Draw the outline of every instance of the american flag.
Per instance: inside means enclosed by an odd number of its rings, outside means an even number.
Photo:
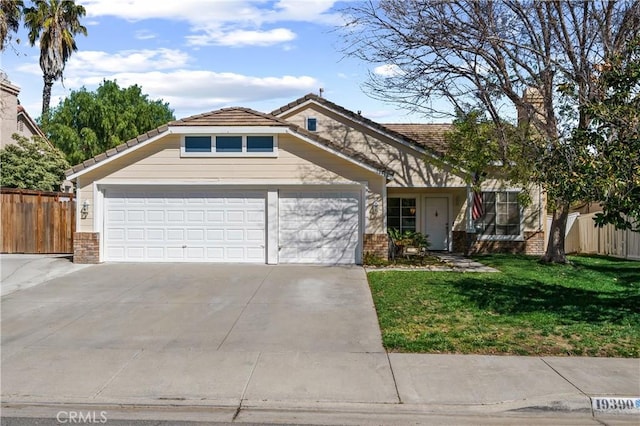
[[[473,195],[472,218],[474,221],[479,219],[484,214],[482,194],[479,189],[475,189],[474,188]],[[474,173],[474,183],[477,188],[479,187],[480,177],[480,173]]]
[[[482,195],[480,191],[475,191],[474,190],[473,195],[472,218],[474,221],[478,219],[484,215],[483,206]]]

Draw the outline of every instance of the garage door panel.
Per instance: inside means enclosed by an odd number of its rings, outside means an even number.
[[[164,247],[157,247],[151,246],[147,248],[147,257],[151,260],[155,260],[160,261],[165,258],[165,251]]]
[[[130,246],[126,248],[127,257],[132,260],[136,260],[143,259],[144,257],[144,247],[140,246]]]
[[[127,240],[132,241],[144,241],[145,239],[145,230],[142,228],[128,228],[127,231]]]
[[[167,222],[172,223],[179,223],[181,224],[185,222],[185,218],[184,211],[180,210],[170,210],[166,211]]]
[[[146,221],[149,222],[164,222],[165,220],[165,212],[161,210],[147,210],[146,213]]]
[[[152,241],[164,241],[166,237],[165,230],[163,229],[147,229],[146,238],[147,240]]]
[[[186,191],[179,188],[168,188],[151,191],[107,191],[105,202],[105,260],[118,261],[257,262],[265,262],[265,194],[260,192]]]
[[[122,228],[110,228],[106,229],[106,238],[112,241],[124,241],[125,239],[125,230]]]
[[[224,222],[224,211],[218,210],[214,211],[208,210],[207,213],[207,220],[208,224],[223,224]]]
[[[265,234],[263,230],[259,229],[248,229],[246,232],[246,239],[249,241],[255,242],[259,242],[261,243],[265,241]]]
[[[279,254],[279,261],[285,263],[356,263],[358,259],[360,239],[360,193],[356,191],[344,191],[323,190],[319,191],[284,191],[280,193],[279,232],[280,245]]]
[[[189,224],[202,224],[204,223],[205,213],[203,210],[187,210],[186,213],[186,222]]]

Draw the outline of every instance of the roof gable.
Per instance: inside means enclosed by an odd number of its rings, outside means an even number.
[[[297,137],[320,146],[336,155],[344,157],[361,166],[383,175],[392,175],[393,171],[376,161],[372,160],[353,150],[346,149],[316,134],[307,131],[294,124],[272,115],[259,112],[248,108],[231,107],[196,115],[173,121],[136,137],[103,153],[74,166],[65,172],[68,178],[74,178],[100,165],[107,160],[112,160],[146,144],[151,143],[166,134],[175,133],[171,130],[183,127],[267,127],[271,127],[283,129]]]
[[[415,150],[419,153],[428,155],[438,162],[446,164],[463,175],[469,173],[444,159],[446,151],[446,141],[445,136],[446,132],[452,129],[452,125],[446,123],[430,124],[426,123],[420,124],[380,124],[317,95],[310,93],[275,110],[270,114],[280,117],[290,111],[296,110],[312,103],[344,117],[355,123],[366,127],[388,138],[396,141]]]
[[[37,135],[43,138],[49,142],[46,138],[46,136],[44,133],[34,120],[30,116],[22,105],[17,105],[17,121],[19,122],[22,120],[29,128],[32,134]]]

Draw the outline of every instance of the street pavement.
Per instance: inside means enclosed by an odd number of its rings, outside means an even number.
[[[640,410],[593,410],[595,397],[636,398],[640,407],[640,359],[485,356],[386,353],[382,347],[377,319],[362,267],[177,264],[103,264],[83,268],[10,293],[2,297],[2,424],[21,424],[75,418],[116,421],[121,420],[177,422],[327,424],[640,424]]]

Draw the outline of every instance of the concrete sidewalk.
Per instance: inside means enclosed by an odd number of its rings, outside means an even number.
[[[12,391],[8,394],[3,391],[3,417],[53,417],[61,410],[106,411],[109,418],[230,422],[258,422],[328,424],[389,424],[412,423],[465,424],[512,424],[527,421],[534,424],[636,424],[640,421],[640,408],[622,415],[592,410],[592,397],[640,397],[640,359],[519,357],[367,353],[339,353],[207,352],[116,350],[80,350],[84,362],[80,365],[67,365],[70,360],[77,364],[78,349],[43,350],[34,349],[26,356],[39,360],[32,364],[23,358],[19,365],[42,366],[36,371],[15,370],[8,362],[2,378]],[[92,367],[98,364],[103,367],[98,372]],[[59,366],[54,370],[49,369],[52,364]]]
[[[7,295],[19,290],[27,289],[45,282],[88,267],[89,265],[74,264],[71,259],[71,255],[48,255],[26,254],[0,254],[0,282],[1,296]]]

